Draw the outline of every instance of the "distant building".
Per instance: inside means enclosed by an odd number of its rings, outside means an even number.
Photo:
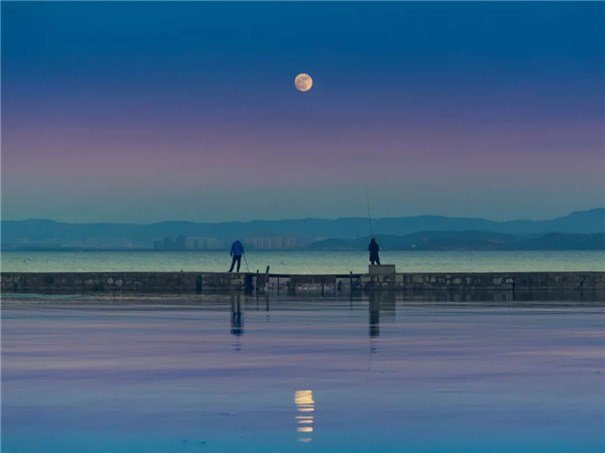
[[[163,240],[154,240],[153,245],[154,250],[163,251],[176,250],[180,251],[191,250],[224,250],[231,246],[224,241],[215,238],[201,237],[188,237],[185,235],[180,235],[173,241],[171,237],[164,237]]]
[[[176,239],[174,249],[180,251],[187,250],[187,236],[183,235],[179,235]]]
[[[257,235],[251,236],[244,240],[244,243],[253,249],[264,250],[282,250],[295,249],[305,245],[307,241],[305,239],[294,236],[261,234]]]
[[[225,242],[215,238],[203,237],[188,237],[186,247],[187,250],[225,250],[226,246]]]

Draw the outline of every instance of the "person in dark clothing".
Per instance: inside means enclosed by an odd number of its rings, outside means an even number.
[[[228,272],[232,272],[236,262],[237,262],[237,272],[239,273],[241,262],[242,256],[244,253],[244,248],[242,243],[237,239],[232,245],[230,253],[232,260],[231,266]]]
[[[370,253],[370,261],[373,266],[375,264],[380,265],[380,261],[378,251],[379,253],[380,248],[378,244],[376,242],[374,238],[372,238],[370,243],[368,247],[368,249]]]

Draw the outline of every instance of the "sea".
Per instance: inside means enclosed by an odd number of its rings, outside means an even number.
[[[510,272],[605,271],[605,251],[383,251],[380,256],[382,264],[395,264],[398,272]],[[223,251],[179,252],[127,251],[103,252],[41,252],[7,251],[1,253],[1,269],[6,272],[91,272],[114,271],[198,271],[215,272],[228,271],[230,264],[229,254]],[[240,271],[264,272],[269,265],[271,273],[294,274],[307,274],[362,273],[368,270],[368,252],[346,251],[325,252],[321,251],[249,251],[242,262]]]
[[[181,453],[198,452],[227,453],[402,453],[602,453],[605,449],[605,368],[603,355],[605,312],[602,300],[565,298],[559,301],[521,297],[503,304],[478,300],[468,303],[415,299],[388,291],[337,297],[251,295],[129,296],[6,296],[2,300],[2,453]]]
[[[2,294],[1,452],[14,453],[345,453],[601,453],[605,451],[605,305],[603,291],[506,294],[481,292],[459,295],[379,291],[339,294],[92,294],[84,295]],[[2,271],[226,271],[231,261],[225,252],[3,252]],[[382,262],[396,264],[399,271],[605,271],[604,252],[383,252]],[[367,269],[367,253],[350,252],[248,252],[248,268],[284,273],[335,273],[362,272]]]

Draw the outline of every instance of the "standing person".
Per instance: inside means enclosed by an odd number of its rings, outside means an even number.
[[[372,237],[370,244],[369,243],[368,249],[370,253],[370,261],[373,266],[375,264],[380,265],[380,261],[378,251],[379,253],[380,248],[375,239],[373,238]]]
[[[237,261],[237,272],[239,273],[241,262],[242,255],[244,254],[244,248],[242,243],[238,240],[232,243],[230,254],[232,258],[231,268],[230,266],[229,272],[232,272],[235,264]]]

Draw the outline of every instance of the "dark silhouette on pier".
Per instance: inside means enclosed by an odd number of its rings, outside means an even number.
[[[372,238],[368,247],[368,249],[370,253],[370,258],[369,258],[372,265],[376,264],[380,265],[379,253],[380,248],[378,244],[374,238]]]

